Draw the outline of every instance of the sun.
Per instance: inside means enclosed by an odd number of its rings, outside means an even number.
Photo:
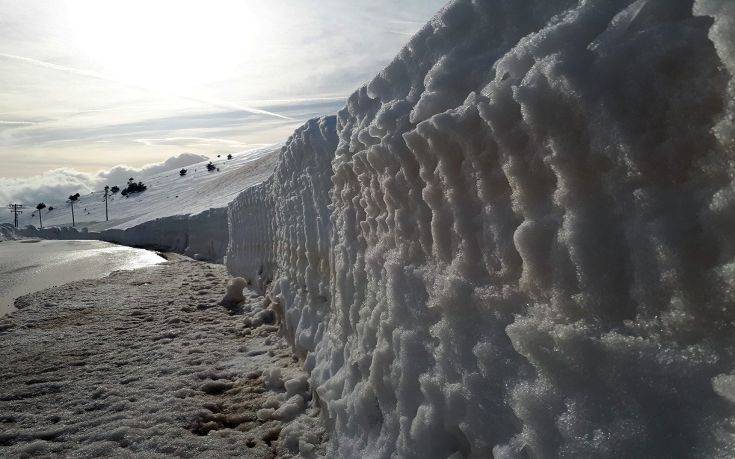
[[[73,43],[95,69],[109,77],[129,84],[157,90],[185,92],[218,81],[248,61],[253,62],[263,59],[263,50],[259,45],[268,31],[269,13],[266,2],[220,1],[152,0],[103,1],[95,0],[68,0],[69,23],[73,32]]]

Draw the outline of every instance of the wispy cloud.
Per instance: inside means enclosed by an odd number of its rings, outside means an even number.
[[[250,113],[274,117],[287,120],[292,120],[287,116],[265,110],[255,108],[206,97],[194,97],[186,95],[165,92],[136,84],[132,84],[92,71],[65,66],[28,57],[4,53],[0,53],[0,58],[21,62],[26,64],[89,78],[110,82],[127,88],[156,94],[170,97],[174,97],[193,102],[202,104],[221,109],[242,111]]]
[[[36,122],[26,121],[20,121],[4,120],[0,120],[0,125],[21,126],[38,124]]]
[[[80,1],[76,0],[0,0],[0,164],[0,177],[23,177],[66,166],[89,173],[123,163],[138,166],[188,151],[210,155],[235,152],[246,146],[284,141],[304,120],[338,112],[351,92],[374,76],[447,0],[402,0],[398,9],[395,0],[319,0],[320,8],[314,8],[314,0],[249,0],[245,3],[226,0],[194,0],[176,3],[176,18],[164,3],[135,0]],[[133,18],[145,9],[146,14],[137,23]],[[133,33],[126,24],[136,23]]]
[[[148,146],[169,145],[179,145],[183,144],[190,145],[196,144],[211,145],[221,144],[222,145],[238,147],[247,147],[252,145],[250,144],[246,144],[235,140],[215,138],[193,137],[167,137],[165,138],[149,138],[137,139],[134,141]]]

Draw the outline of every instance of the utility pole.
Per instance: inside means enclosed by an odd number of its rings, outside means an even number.
[[[106,221],[109,221],[108,208],[108,199],[110,187],[109,186],[105,186],[104,191],[105,212],[106,214]]]
[[[18,215],[23,213],[24,205],[20,204],[11,204],[7,206],[10,210],[10,212],[14,214],[14,224],[15,228],[18,228],[19,224],[18,219],[19,219]]]

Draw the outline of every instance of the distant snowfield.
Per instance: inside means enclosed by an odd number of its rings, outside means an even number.
[[[148,177],[133,177],[136,181],[141,180],[149,187],[146,191],[126,198],[119,194],[111,196],[109,202],[109,221],[105,221],[105,209],[102,190],[82,196],[75,205],[76,227],[80,229],[85,227],[92,231],[101,231],[107,229],[127,229],[148,221],[175,215],[196,214],[211,208],[224,207],[245,189],[268,178],[272,173],[280,144],[235,154],[230,161],[224,156],[212,159],[219,171],[208,172],[206,168],[207,161],[188,166],[186,176],[180,176],[178,168]],[[44,203],[55,210],[42,210],[43,227],[60,226],[72,226],[71,210],[63,196],[58,201]],[[20,226],[39,225],[37,214],[27,210],[21,217]],[[0,222],[10,222],[9,214],[1,217]],[[124,188],[124,183],[109,183],[111,187],[115,185]]]

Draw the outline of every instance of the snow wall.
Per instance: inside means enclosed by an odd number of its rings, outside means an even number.
[[[282,149],[273,176],[268,180],[243,192],[228,206],[230,234],[226,263],[229,270],[248,279],[254,287],[285,308],[284,332],[302,357],[307,357],[321,338],[327,321],[330,274],[330,215],[331,163],[337,143],[336,118],[332,116],[309,121],[292,135]]]
[[[286,310],[285,331],[305,360],[332,431],[333,457],[735,457],[735,188],[735,3],[730,0],[470,0],[450,2],[407,46],[381,74],[352,95],[337,121],[338,143],[333,155],[327,148],[333,141],[329,120],[312,121],[290,138],[273,179],[244,193],[229,206],[230,244],[226,263],[233,272],[248,277]]]
[[[40,229],[30,225],[22,229],[16,229],[10,224],[0,224],[0,241],[17,239],[23,237],[56,240],[98,240],[125,245],[181,253],[196,259],[222,263],[227,248],[228,240],[227,207],[210,209],[195,215],[179,215],[152,220],[125,230],[112,229],[101,232],[90,232],[85,228],[78,230],[72,227],[53,227]]]
[[[38,238],[50,240],[99,240],[99,233],[89,232],[84,228],[81,230],[71,227],[55,227],[37,228],[31,225],[21,228],[16,229],[8,224],[0,225],[3,228],[0,232],[6,231],[8,235],[8,239],[33,238]]]
[[[218,262],[222,261],[226,251],[228,239],[227,208],[216,208],[194,215],[179,215],[152,220],[128,229],[122,230],[114,229],[103,231],[99,238],[104,241],[136,247],[153,248],[159,250],[182,253],[197,259]]]

